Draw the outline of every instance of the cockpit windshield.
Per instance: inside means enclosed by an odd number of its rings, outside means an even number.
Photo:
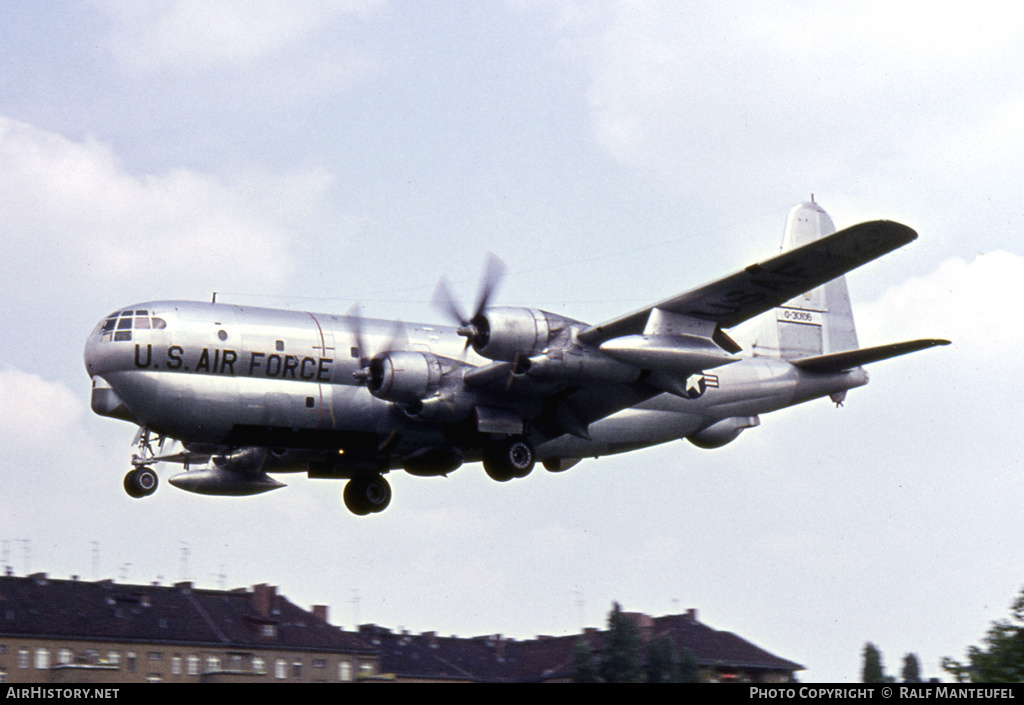
[[[162,329],[166,328],[166,320],[155,316],[151,316],[148,310],[125,310],[110,314],[102,324],[100,332],[102,342],[111,342],[132,341],[132,330],[139,330]]]

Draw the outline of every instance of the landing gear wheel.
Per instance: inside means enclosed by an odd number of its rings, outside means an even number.
[[[506,439],[492,442],[484,450],[483,464],[486,473],[493,479],[500,482],[506,482],[514,478],[524,478],[532,471],[535,460],[534,450],[528,440],[521,436],[514,436]]]
[[[349,481],[344,490],[343,497],[347,508],[353,513],[359,516],[363,516],[373,513],[378,513],[386,509],[391,500],[392,494],[389,483],[381,476],[367,478],[354,478]]]
[[[152,494],[156,491],[158,484],[158,477],[155,471],[151,468],[147,466],[142,466],[127,473],[124,479],[124,489],[132,498],[140,498],[148,496]]]

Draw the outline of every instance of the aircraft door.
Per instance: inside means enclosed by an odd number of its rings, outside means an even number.
[[[306,399],[307,407],[316,412],[316,429],[334,429],[336,425],[333,415],[332,392],[333,388],[331,383],[336,372],[336,352],[334,335],[330,326],[322,323],[315,314],[309,313],[315,328],[315,332],[310,349],[310,358],[316,360],[316,368],[317,394],[313,399],[313,405],[308,404],[310,399]],[[313,371],[310,364],[310,371],[304,371],[305,375]],[[306,358],[302,361],[305,365]]]

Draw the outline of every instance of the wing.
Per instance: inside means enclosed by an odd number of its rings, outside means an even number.
[[[650,306],[581,331],[578,337],[581,342],[595,345],[614,338],[643,332],[653,309],[715,323],[719,337],[715,340],[734,353],[739,348],[720,332],[761,314],[916,239],[917,233],[907,226],[889,221],[874,221],[856,225],[742,270],[731,275]]]

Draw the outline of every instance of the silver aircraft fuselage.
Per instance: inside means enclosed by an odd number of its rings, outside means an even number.
[[[181,463],[186,470],[169,481],[182,489],[205,494],[248,495],[284,486],[267,473],[306,472],[310,477],[348,479],[344,503],[356,514],[378,513],[389,504],[392,490],[382,475],[399,468],[420,476],[446,475],[467,462],[481,461],[489,477],[502,482],[527,476],[538,459],[549,471],[563,471],[585,458],[629,451],[684,438],[703,448],[719,448],[760,423],[759,415],[826,395],[839,404],[848,390],[868,382],[862,365],[949,342],[922,340],[859,349],[844,274],[917,238],[911,228],[887,221],[864,223],[836,232],[826,213],[814,202],[797,205],[790,214],[782,254],[653,305],[595,325],[535,309],[488,305],[502,267],[492,259],[473,316],[465,317],[442,285],[434,298],[460,326],[412,324],[337,315],[213,303],[154,301],[121,308],[101,320],[87,339],[84,362],[93,381],[92,410],[139,425],[138,448],[123,486],[130,496],[143,497],[156,490],[158,463]],[[744,348],[725,331],[767,313],[758,336]]]
[[[359,349],[349,316],[194,302],[166,301],[136,304],[116,312],[99,323],[88,339],[85,354],[86,368],[94,380],[93,411],[125,419],[163,435],[193,443],[230,446],[258,445],[325,451],[376,447],[389,436],[401,439],[390,451],[389,469],[400,467],[400,459],[421,447],[443,444],[452,430],[416,419],[394,404],[376,397],[355,378],[361,359],[387,346],[395,322],[362,319],[364,350]],[[863,368],[830,375],[804,373],[786,361],[750,356],[700,376],[692,399],[664,392],[591,424],[587,439],[567,434],[536,444],[538,460],[595,457],[681,439],[728,417],[752,417],[814,398],[833,395],[867,383]],[[464,356],[464,340],[453,326],[405,324],[403,348],[458,359]],[[477,365],[488,363],[469,349],[466,362]]]

